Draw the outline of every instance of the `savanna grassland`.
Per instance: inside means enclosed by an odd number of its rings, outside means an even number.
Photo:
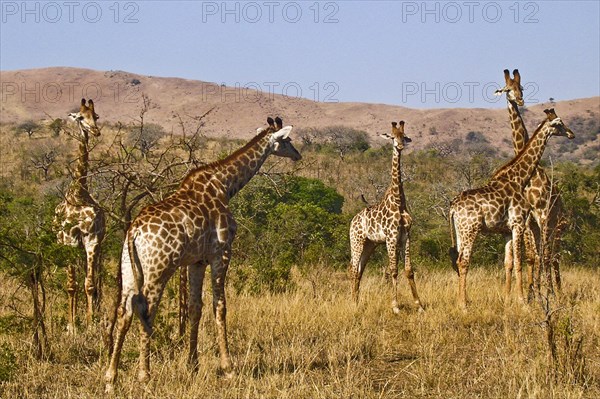
[[[151,381],[145,386],[137,382],[137,322],[136,318],[124,345],[116,397],[141,398],[594,398],[600,397],[600,211],[599,207],[600,169],[597,162],[583,165],[555,158],[542,161],[560,186],[570,224],[561,249],[563,290],[560,296],[518,304],[514,290],[509,303],[504,303],[503,237],[497,236],[479,238],[468,279],[469,310],[466,314],[456,307],[457,277],[446,254],[450,243],[446,215],[450,199],[464,189],[480,186],[507,158],[478,131],[461,139],[415,152],[407,147],[403,156],[404,186],[414,224],[411,233],[411,251],[418,292],[427,309],[421,314],[411,304],[408,284],[400,278],[401,313],[391,312],[391,285],[384,276],[385,251],[377,250],[367,267],[358,304],[352,303],[346,270],[349,261],[348,228],[351,217],[364,206],[361,195],[371,204],[380,199],[389,182],[391,146],[374,147],[365,132],[336,125],[317,129],[294,130],[292,137],[304,160],[297,163],[270,158],[260,173],[235,198],[231,205],[239,225],[227,287],[229,345],[237,374],[229,380],[219,375],[214,319],[211,309],[210,279],[206,278],[199,344],[200,366],[196,374],[187,370],[187,338],[180,336],[177,274],[168,285],[156,321],[152,344]],[[81,252],[57,246],[52,226],[53,211],[70,179],[77,148],[74,128],[60,119],[31,125],[1,125],[0,215],[0,397],[5,398],[103,398],[107,350],[103,343],[103,316],[110,313],[116,293],[117,266],[124,229],[144,204],[165,198],[192,167],[226,156],[245,142],[211,139],[202,134],[202,118],[180,119],[179,131],[169,132],[157,124],[143,122],[149,106],[132,125],[104,124],[101,137],[91,142],[90,183],[92,194],[107,212],[109,224],[104,249],[102,311],[91,328],[84,325],[85,294],[79,289],[78,335],[66,335],[67,301],[64,265],[80,261]],[[597,123],[580,123],[586,137],[598,136]],[[552,137],[548,147],[560,148],[566,139]],[[38,302],[38,320],[31,305]]]
[[[555,314],[559,364],[552,368],[548,358],[545,332],[539,323],[546,318],[538,305],[503,304],[501,290],[503,275],[500,268],[478,268],[469,275],[472,306],[466,315],[455,306],[456,276],[452,271],[419,267],[416,281],[427,310],[419,314],[410,306],[408,286],[401,286],[402,312],[394,316],[389,305],[390,289],[377,269],[365,277],[359,306],[351,302],[345,273],[315,268],[307,277],[298,278],[296,289],[280,294],[247,295],[229,290],[228,321],[231,352],[236,365],[236,377],[225,379],[217,375],[218,359],[214,335],[214,319],[208,305],[201,322],[199,372],[193,375],[187,368],[187,344],[177,333],[177,303],[172,300],[164,300],[152,349],[152,380],[146,388],[137,383],[137,324],[132,328],[124,348],[120,383],[116,393],[120,397],[173,398],[400,398],[595,398],[599,396],[600,360],[600,296],[597,271],[567,267],[563,273],[565,284],[564,295]],[[14,316],[16,307],[21,315],[27,312],[26,298],[14,295],[18,287],[11,283],[2,287],[2,371],[11,375],[2,384],[2,396],[8,398],[94,398],[103,396],[103,371],[107,363],[98,326],[69,338],[64,332],[66,295],[56,294],[48,298],[49,330],[51,353],[47,359],[37,360],[31,356],[29,328],[25,319]],[[583,339],[580,351],[573,354],[579,339]]]

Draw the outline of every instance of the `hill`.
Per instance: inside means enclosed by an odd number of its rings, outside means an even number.
[[[480,132],[490,146],[502,152],[511,154],[510,129],[507,112],[504,108],[492,109],[477,108],[413,109],[400,106],[382,104],[317,102],[310,100],[237,87],[229,87],[209,82],[172,78],[147,76],[121,71],[102,71],[65,67],[48,68],[0,72],[1,89],[0,124],[20,123],[25,121],[63,117],[77,105],[81,97],[94,98],[103,123],[132,123],[137,119],[143,102],[142,93],[152,102],[152,109],[146,114],[145,121],[160,124],[168,131],[177,131],[179,118],[196,117],[214,107],[214,111],[206,118],[205,132],[208,136],[245,139],[254,135],[254,128],[262,125],[267,115],[281,115],[285,122],[301,128],[316,128],[335,125],[340,125],[366,131],[373,143],[382,143],[376,139],[378,133],[387,130],[391,120],[406,120],[407,133],[414,139],[412,149],[420,149],[455,140],[464,140],[469,132]],[[565,150],[575,155],[598,150],[600,118],[600,97],[586,98],[552,103],[559,114],[579,136],[577,142]],[[542,110],[552,104],[546,103],[527,107],[524,116],[531,131],[543,117]]]

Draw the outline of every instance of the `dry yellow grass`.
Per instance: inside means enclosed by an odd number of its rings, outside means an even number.
[[[133,398],[416,398],[600,398],[600,297],[598,272],[594,270],[567,268],[563,272],[565,287],[560,310],[556,313],[559,354],[563,358],[564,339],[584,337],[585,377],[561,368],[555,378],[550,378],[544,331],[538,324],[543,318],[539,304],[521,306],[515,302],[505,305],[502,299],[502,270],[474,269],[469,276],[471,307],[465,315],[455,305],[456,279],[455,272],[421,269],[417,277],[418,288],[427,312],[419,314],[410,306],[408,287],[404,283],[400,288],[404,306],[399,316],[391,313],[389,287],[376,271],[365,277],[358,307],[349,299],[349,284],[344,273],[317,269],[307,277],[297,276],[297,290],[288,294],[255,296],[237,295],[230,290],[228,320],[230,346],[237,373],[231,380],[218,376],[213,316],[210,307],[210,292],[206,292],[199,349],[201,365],[197,374],[190,373],[186,366],[187,340],[176,338],[176,300],[166,297],[162,304],[153,344],[152,380],[145,388],[137,382],[137,327],[139,323],[136,319],[125,343],[117,397]],[[64,334],[65,293],[50,293],[48,305],[52,358],[46,361],[36,361],[29,353],[30,338],[26,331],[19,331],[19,322],[1,324],[0,347],[5,358],[8,352],[15,354],[11,378],[0,385],[0,395],[4,398],[94,398],[103,396],[103,374],[107,359],[97,328],[72,338]],[[10,299],[15,287],[10,281],[0,290],[0,315],[6,322],[16,307],[24,310],[24,304]]]

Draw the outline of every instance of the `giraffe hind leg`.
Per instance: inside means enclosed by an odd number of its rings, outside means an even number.
[[[68,318],[67,331],[70,335],[76,333],[76,320],[77,298],[77,266],[73,265],[69,265],[67,268],[67,290],[69,306],[68,311]]]
[[[227,378],[231,378],[234,374],[232,364],[230,357],[227,339],[226,314],[227,312],[225,290],[225,279],[230,259],[230,254],[229,250],[225,250],[221,259],[211,262],[211,275],[213,295],[213,312],[215,319],[217,330],[217,340],[220,356],[220,370]]]
[[[118,306],[115,323],[115,338],[113,342],[113,347],[109,363],[109,365],[105,374],[105,392],[110,393],[114,391],[114,384],[116,383],[118,372],[118,368],[122,347],[127,333],[131,325],[133,315],[133,311],[131,303],[132,298],[124,296]]]
[[[351,271],[352,285],[352,296],[355,303],[358,303],[360,284],[364,270],[365,270],[366,264],[374,250],[377,244],[365,239],[360,243],[352,246],[359,249],[357,250],[353,250],[352,257]]]
[[[417,307],[419,312],[425,311],[423,307],[418,294],[414,277],[414,273],[412,267],[410,256],[410,238],[408,232],[405,236],[404,244],[404,273],[410,287],[414,303]]]
[[[188,271],[190,291],[189,313],[190,317],[190,343],[188,360],[188,364],[194,372],[198,370],[198,351],[197,347],[198,343],[198,338],[199,322],[201,318],[203,304],[202,299],[202,290],[203,282],[207,265],[206,264],[188,265]]]

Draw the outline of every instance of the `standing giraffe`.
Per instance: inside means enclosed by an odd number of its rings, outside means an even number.
[[[545,267],[548,287],[553,291],[553,285],[551,275],[553,270],[557,289],[561,289],[560,266],[560,255],[559,251],[562,232],[566,225],[561,196],[555,184],[547,175],[539,164],[525,189],[525,198],[532,209],[526,223],[524,234],[527,259],[530,264],[529,273],[529,294],[540,293],[540,250],[543,255],[542,261]],[[512,131],[513,146],[515,155],[521,151],[529,139],[528,133],[518,107],[524,104],[522,93],[520,72],[516,68],[513,72],[514,79],[511,79],[509,70],[505,68],[504,73],[506,85],[495,93],[499,95],[506,92],[508,109]]]
[[[99,117],[95,112],[93,101],[82,99],[79,112],[68,114],[69,118],[77,123],[79,130],[79,154],[73,174],[73,180],[68,189],[64,200],[56,207],[54,223],[57,231],[57,239],[59,243],[64,245],[83,248],[86,254],[86,260],[85,264],[86,276],[84,286],[87,299],[87,306],[86,319],[89,327],[95,311],[99,309],[100,295],[101,246],[105,233],[105,217],[104,212],[93,199],[89,192],[87,175],[89,163],[89,135],[100,136],[100,131],[95,123]],[[71,333],[75,332],[75,325],[77,302],[77,265],[68,265],[67,270],[67,291],[69,299],[68,321],[67,330]]]
[[[404,120],[399,123],[393,122],[391,135],[383,134],[382,136],[393,140],[393,154],[392,161],[391,182],[382,200],[376,205],[363,209],[352,219],[349,231],[351,251],[351,261],[350,270],[353,280],[352,292],[354,300],[358,301],[360,281],[367,262],[377,245],[382,243],[386,244],[389,259],[388,272],[391,276],[393,285],[392,306],[394,313],[399,313],[397,293],[398,259],[398,252],[401,247],[404,251],[405,275],[409,283],[415,303],[418,307],[419,311],[423,310],[417,291],[410,261],[409,246],[409,236],[412,220],[408,211],[401,178],[401,153],[405,142],[411,142],[409,138],[404,135]]]
[[[508,296],[510,289],[510,278],[513,266],[516,270],[516,281],[519,300],[523,301],[521,266],[521,243],[528,207],[524,193],[525,188],[534,173],[543,154],[545,147],[550,136],[565,136],[570,139],[574,138],[574,134],[555,113],[554,109],[545,109],[546,118],[538,127],[521,152],[512,160],[497,171],[489,183],[483,187],[462,192],[451,203],[449,215],[453,247],[450,250],[452,265],[459,275],[458,305],[466,310],[466,280],[472,247],[478,234],[482,232],[502,232],[508,222],[512,235],[512,252],[513,262],[505,265],[507,278],[504,295]]]
[[[226,314],[225,279],[231,256],[231,248],[237,227],[229,206],[229,201],[258,171],[270,154],[290,158],[296,162],[302,157],[288,138],[293,126],[282,127],[282,120],[268,118],[268,127],[258,129],[258,134],[243,147],[224,159],[201,167],[190,172],[176,191],[166,199],[143,209],[128,230],[122,254],[122,288],[116,323],[116,337],[105,379],[107,392],[112,391],[116,380],[119,359],[124,339],[132,321],[133,311],[138,315],[142,323],[140,330],[140,366],[138,378],[141,382],[149,379],[149,343],[153,323],[165,285],[176,269],[187,264],[190,289],[190,344],[188,362],[195,370],[198,364],[197,339],[202,307],[202,288],[206,267],[210,264],[213,295],[213,311],[215,315],[221,370],[230,375],[232,369],[228,348],[226,332]]]

